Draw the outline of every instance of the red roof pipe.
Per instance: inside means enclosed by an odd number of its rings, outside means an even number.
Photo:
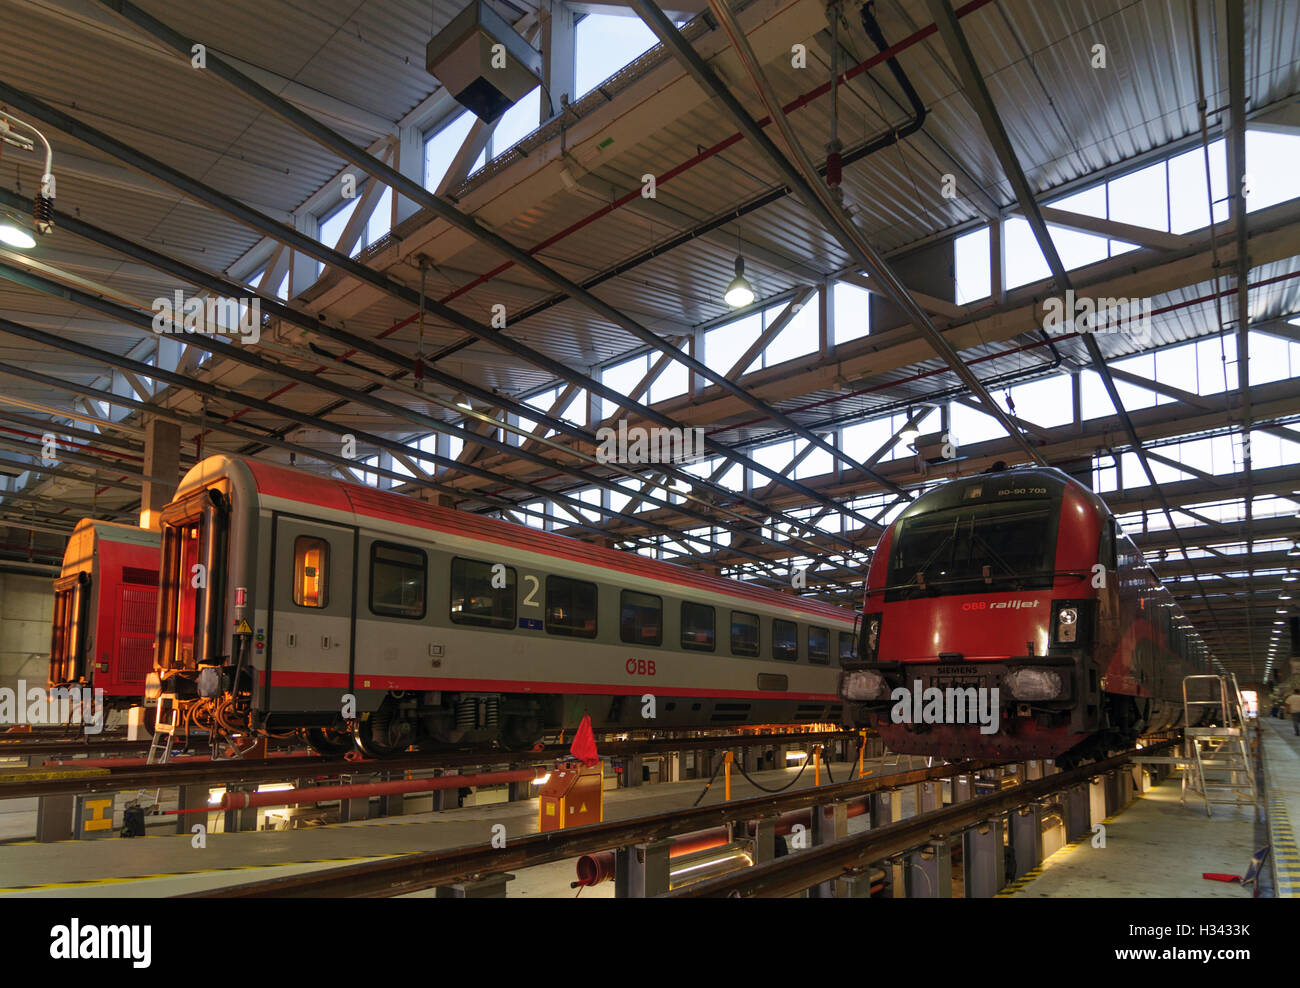
[[[445,775],[431,778],[382,782],[313,786],[266,792],[225,792],[219,805],[209,808],[215,810],[224,810],[319,803],[325,801],[398,794],[411,794],[466,787],[470,788],[536,780],[541,776],[533,768],[469,775]],[[197,812],[206,812],[208,808],[202,808]]]

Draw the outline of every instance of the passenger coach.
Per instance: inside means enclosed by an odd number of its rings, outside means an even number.
[[[162,517],[163,547],[154,686],[174,697],[183,717],[200,727],[281,735],[300,731],[321,751],[351,747],[382,756],[412,744],[498,741],[509,747],[531,746],[545,731],[575,726],[585,712],[597,728],[670,727],[837,721],[842,707],[835,691],[839,660],[853,654],[853,614],[845,610],[524,527],[260,461],[214,455],[191,468]],[[654,720],[642,718],[646,694],[654,696]]]

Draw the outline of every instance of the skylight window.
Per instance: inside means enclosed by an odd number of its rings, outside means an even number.
[[[629,8],[622,8],[622,14],[588,14],[577,23],[574,34],[574,102],[587,94],[658,43],[656,36]]]

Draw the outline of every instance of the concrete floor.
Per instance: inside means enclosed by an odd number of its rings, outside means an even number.
[[[1202,879],[1203,871],[1242,875],[1256,849],[1254,813],[1247,809],[1215,806],[1215,817],[1207,818],[1199,799],[1189,798],[1186,808],[1180,804],[1181,782],[1176,773],[1106,822],[1106,846],[1093,848],[1090,838],[1063,847],[1048,859],[1038,877],[1010,895],[1023,898],[1147,898],[1152,897],[1251,898],[1254,892],[1240,885]]]
[[[152,897],[220,887],[321,868],[327,861],[346,865],[367,859],[489,842],[493,825],[505,824],[508,839],[538,832],[536,799],[295,830],[208,835],[205,848],[194,848],[188,835],[154,835],[133,839],[110,838],[42,844],[27,842],[0,845],[0,897],[29,896]],[[605,793],[605,821],[626,819],[692,806],[704,785],[704,779],[611,790]],[[511,897],[573,896],[574,860],[519,871],[508,892]],[[799,771],[793,768],[756,773],[754,779],[769,787],[786,783]],[[762,794],[737,773],[733,778],[733,799],[748,798]],[[584,890],[581,897],[612,898],[612,882]],[[833,764],[832,777],[843,782],[857,766]],[[721,776],[701,805],[722,801]],[[802,789],[814,783],[811,766],[793,788]],[[913,791],[904,789],[904,813],[912,814]],[[850,833],[866,826],[865,816],[849,820]]]

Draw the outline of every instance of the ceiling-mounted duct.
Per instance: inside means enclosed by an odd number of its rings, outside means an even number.
[[[477,0],[463,10],[426,46],[426,69],[464,106],[486,123],[493,123],[512,105],[540,84],[543,68],[542,55],[482,0]]]

